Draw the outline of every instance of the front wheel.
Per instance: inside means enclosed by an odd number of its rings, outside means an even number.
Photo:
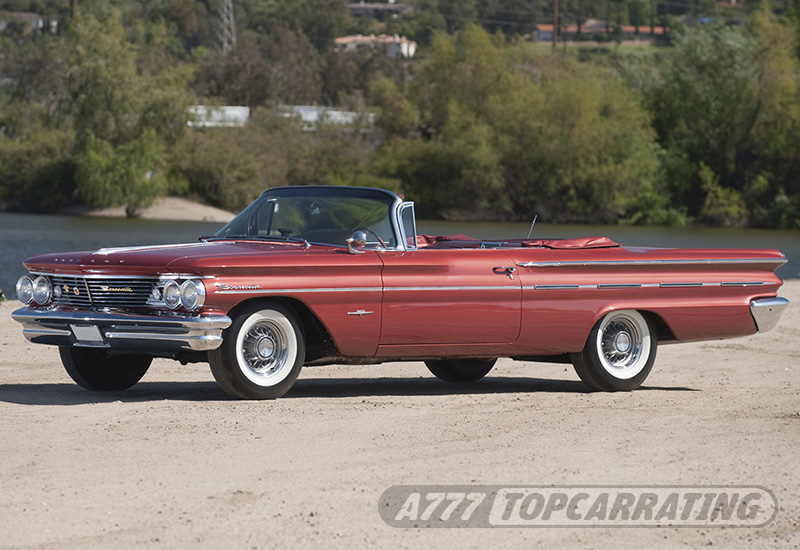
[[[225,332],[222,345],[216,350],[209,352],[209,361],[214,378],[222,389],[231,396],[242,399],[273,399],[281,396],[289,390],[297,379],[305,358],[305,341],[300,325],[294,313],[282,304],[275,303],[267,305],[255,305],[241,312]]]
[[[474,382],[484,377],[493,367],[497,360],[497,358],[486,360],[447,359],[426,360],[425,363],[429,370],[439,379],[450,382]]]
[[[145,375],[152,361],[152,357],[141,355],[110,355],[103,350],[65,346],[60,346],[59,350],[62,363],[70,377],[79,385],[89,390],[96,391],[119,391],[127,389],[134,385]]]
[[[609,313],[599,320],[590,333],[583,351],[571,355],[574,367],[580,379],[594,390],[607,391],[629,391],[637,388],[644,382],[651,370],[656,356],[657,341],[651,324],[642,314],[634,310],[622,310]]]

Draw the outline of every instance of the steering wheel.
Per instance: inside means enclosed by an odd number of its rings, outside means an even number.
[[[386,244],[382,238],[374,231],[366,227],[356,227],[351,231],[363,231],[375,237],[380,244],[383,249],[388,248]]]

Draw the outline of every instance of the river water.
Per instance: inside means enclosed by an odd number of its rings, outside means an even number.
[[[193,242],[200,236],[215,233],[223,224],[204,222],[188,222],[7,213],[0,213],[0,287],[9,299],[16,297],[14,289],[17,279],[26,272],[22,264],[25,259],[40,253],[96,249],[106,247]],[[536,222],[532,237],[539,238],[573,237],[603,235],[625,245],[690,248],[699,247],[734,248],[777,248],[785,253],[789,262],[777,272],[784,279],[800,278],[800,231],[776,230],[642,227],[573,225],[550,225]],[[436,221],[419,221],[418,228],[419,233],[440,235],[463,234],[476,238],[495,240],[525,237],[531,225],[525,223],[463,223]]]

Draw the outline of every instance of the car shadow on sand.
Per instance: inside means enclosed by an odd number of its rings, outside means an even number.
[[[510,377],[488,377],[473,383],[446,383],[434,378],[409,378],[383,377],[379,378],[307,378],[298,380],[292,389],[280,399],[379,397],[447,396],[460,395],[558,393],[568,394],[593,394],[581,381]],[[29,405],[76,405],[96,403],[158,401],[181,401],[196,402],[232,400],[213,382],[141,382],[128,390],[116,392],[90,392],[74,384],[64,383],[40,384],[0,384],[0,402]],[[634,391],[692,392],[701,390],[685,387],[667,387],[646,385]]]

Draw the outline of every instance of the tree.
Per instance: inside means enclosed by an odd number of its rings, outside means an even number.
[[[165,148],[179,138],[185,127],[191,97],[185,90],[189,75],[188,71],[172,70],[153,75],[137,73],[136,52],[127,40],[119,15],[114,13],[102,21],[85,14],[71,24],[67,39],[68,53],[67,57],[68,67],[59,103],[62,125],[70,123],[77,137],[74,154],[76,190],[78,196],[88,204],[96,206],[116,206],[126,203],[129,216],[150,204],[163,190],[163,178],[159,177]]]
[[[477,26],[469,26],[456,37],[436,35],[431,54],[419,71],[409,95],[420,117],[421,133],[391,140],[376,163],[380,174],[401,180],[404,191],[430,209],[420,214],[462,218],[528,218],[533,211],[553,221],[615,221],[630,214],[643,192],[651,196],[658,168],[658,150],[648,117],[624,86],[603,68],[575,63],[555,64],[548,58],[540,58],[533,46],[507,46],[501,37],[491,36]],[[412,111],[401,107],[399,113]]]
[[[679,38],[674,49],[665,53],[658,70],[650,73],[651,79],[633,78],[628,82],[638,82],[665,153],[665,178],[671,200],[688,206],[690,215],[710,222],[749,223],[756,225],[785,224],[790,217],[776,213],[797,207],[800,192],[795,175],[800,167],[800,107],[797,100],[800,95],[800,66],[794,52],[793,32],[789,27],[774,20],[770,12],[764,9],[754,15],[751,24],[745,29],[725,26],[701,26]],[[748,216],[740,216],[740,200],[747,204]],[[707,199],[712,200],[717,213],[710,217]],[[731,215],[720,216],[720,210],[727,204]]]

